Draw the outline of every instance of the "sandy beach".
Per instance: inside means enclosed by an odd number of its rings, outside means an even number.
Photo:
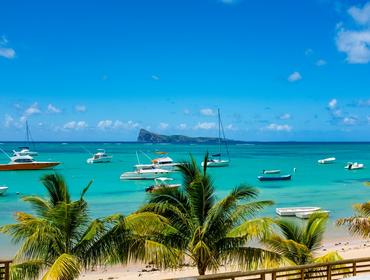
[[[125,279],[155,280],[189,276],[193,276],[197,275],[197,269],[194,267],[186,267],[173,271],[167,270],[161,271],[150,265],[136,264],[132,264],[124,267],[120,266],[109,267],[96,269],[95,271],[89,271],[82,274],[79,279],[82,280],[102,280]],[[320,255],[330,251],[337,251],[345,259],[368,257],[370,256],[370,240],[366,240],[355,238],[350,238],[341,238],[326,240],[319,252]],[[220,269],[219,272],[237,271],[234,269],[225,267]]]

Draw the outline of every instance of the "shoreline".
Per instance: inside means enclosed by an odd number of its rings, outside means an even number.
[[[111,280],[116,279],[120,280],[125,279],[140,280],[154,280],[176,278],[181,277],[194,276],[198,275],[196,267],[185,266],[179,269],[173,270],[157,270],[154,266],[150,265],[133,263],[126,266],[119,266],[119,265],[108,267],[102,267],[92,271],[87,271],[81,274],[78,280]],[[336,251],[345,259],[368,257],[370,256],[370,240],[353,237],[342,238],[326,239],[318,252],[318,256],[322,255],[330,251]],[[221,267],[217,273],[237,271],[237,268],[227,267]]]

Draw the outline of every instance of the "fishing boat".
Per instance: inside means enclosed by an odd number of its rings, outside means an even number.
[[[330,213],[330,211],[326,210],[317,210],[315,211],[308,211],[298,212],[294,215],[298,218],[304,219],[308,219],[312,214],[324,214],[329,215]]]
[[[276,213],[281,216],[296,216],[296,214],[301,213],[308,212],[312,212],[321,210],[321,208],[319,207],[289,207],[285,208],[276,208]]]
[[[336,160],[336,158],[334,157],[331,157],[327,158],[318,160],[318,163],[321,164],[330,164],[335,162]]]
[[[160,189],[165,188],[177,188],[181,186],[181,184],[169,184],[168,182],[173,180],[173,178],[164,177],[154,178],[155,184],[148,187],[145,191],[148,192],[153,192]]]
[[[278,174],[282,171],[280,170],[263,170],[262,173],[265,174]]]
[[[112,156],[106,154],[106,153],[104,149],[97,149],[97,151],[92,157],[87,159],[87,163],[89,164],[98,163],[106,163],[111,162],[112,158]]]
[[[177,169],[175,168],[183,163],[176,162],[170,157],[169,157],[167,152],[158,152],[157,150],[156,154],[161,155],[160,157],[152,159],[145,153],[141,151],[142,154],[148,158],[151,162],[152,163],[146,164],[141,164],[139,160],[138,153],[137,156],[138,164],[135,165],[135,168],[138,169],[154,167],[156,168],[169,170],[173,171]]]
[[[4,186],[0,186],[0,195],[6,194],[5,193],[8,189],[8,187]]]
[[[220,111],[218,108],[218,135],[219,153],[211,155],[211,156],[207,161],[206,163],[204,162],[201,163],[201,166],[204,166],[206,164],[207,167],[225,167],[229,166],[230,160],[230,159],[227,142],[224,131],[222,122],[221,120]],[[223,142],[224,145],[227,153],[228,159],[222,159],[221,148]]]
[[[0,164],[0,171],[5,171],[26,170],[37,170],[49,168],[56,166],[60,164],[60,162],[49,162],[35,161],[32,156],[26,155],[23,156],[18,154],[10,158],[10,162],[6,164]]]
[[[348,162],[346,166],[344,168],[349,170],[353,170],[362,169],[365,167],[364,164],[355,162],[354,163],[350,162]]]
[[[257,176],[258,180],[263,181],[284,181],[291,180],[291,174],[287,174],[289,175],[273,176]]]
[[[120,179],[123,180],[153,180],[159,177],[162,177],[170,174],[172,172],[171,171],[163,169],[156,168],[153,166],[149,166],[151,167],[138,169],[134,171],[128,172],[121,174]]]
[[[33,141],[31,133],[29,128],[28,121],[26,121],[26,141],[28,145],[29,146],[25,146],[19,147],[19,151],[15,151],[14,149],[13,154],[14,156],[18,155],[23,156],[37,156],[38,154],[37,152],[33,151],[30,150],[29,145],[34,142]]]

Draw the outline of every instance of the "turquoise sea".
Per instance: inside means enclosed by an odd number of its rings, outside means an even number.
[[[333,227],[335,219],[352,214],[351,204],[370,200],[370,188],[364,186],[363,182],[370,179],[370,143],[255,143],[230,146],[231,165],[226,168],[216,168],[209,171],[214,177],[218,197],[222,197],[238,184],[244,183],[257,187],[260,191],[260,199],[274,200],[276,205],[265,210],[263,215],[275,216],[274,212],[276,207],[302,206],[319,206],[331,211],[331,229],[328,233],[334,236],[346,235],[345,231]],[[54,170],[64,175],[67,180],[73,195],[77,197],[82,189],[91,180],[95,180],[87,195],[87,199],[91,207],[91,214],[97,217],[119,212],[126,214],[136,210],[146,199],[145,188],[150,185],[151,181],[123,181],[119,179],[121,173],[132,170],[133,166],[137,162],[136,151],[142,151],[152,157],[156,157],[154,151],[166,151],[176,161],[187,160],[190,152],[200,163],[205,151],[218,152],[218,147],[210,145],[173,145],[126,143],[35,143],[33,149],[39,152],[38,160],[53,160],[63,162]],[[7,185],[9,189],[5,196],[0,197],[0,225],[13,222],[14,212],[29,210],[26,204],[20,200],[21,195],[44,194],[44,190],[39,180],[40,176],[53,170],[32,171],[0,172],[0,185]],[[263,169],[281,169],[283,174],[293,174],[292,181],[268,182],[260,182],[256,179]],[[85,150],[94,151],[98,148],[104,148],[108,153],[113,155],[113,163],[89,165],[85,163],[89,155]],[[9,238],[0,235],[0,257],[12,256],[16,248],[10,244]],[[365,169],[353,171],[344,170],[344,164],[349,161],[357,161],[365,164]],[[316,160],[333,156],[338,159],[333,165],[319,165]],[[20,143],[1,143],[0,148],[8,152],[18,147]],[[8,161],[5,155],[0,155],[0,162],[4,163]],[[149,160],[142,154],[139,159],[143,163]]]

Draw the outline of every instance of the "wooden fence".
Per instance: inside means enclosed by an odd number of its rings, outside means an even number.
[[[221,280],[225,279],[236,280],[278,280],[282,279],[293,280],[308,280],[312,279],[317,280],[332,280],[341,279],[350,276],[354,276],[361,274],[370,273],[370,257],[365,258],[351,259],[327,263],[312,264],[286,267],[245,272],[236,272],[212,274],[201,276],[174,278],[170,280],[203,280],[214,279]]]
[[[0,260],[0,280],[7,280],[11,279],[9,277],[9,269],[10,263],[13,261],[4,261]]]

